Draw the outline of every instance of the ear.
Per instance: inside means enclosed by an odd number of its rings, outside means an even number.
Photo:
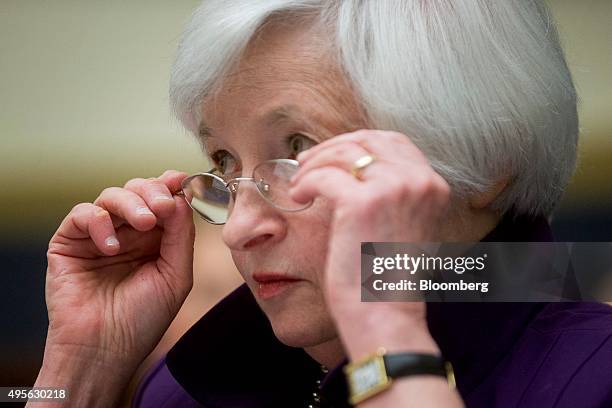
[[[481,209],[487,207],[507,186],[509,182],[509,178],[504,178],[496,183],[489,189],[487,191],[476,193],[470,196],[469,201],[468,199],[469,204],[472,209]]]

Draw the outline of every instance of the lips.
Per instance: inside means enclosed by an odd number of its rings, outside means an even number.
[[[280,294],[302,280],[300,279],[290,277],[284,274],[269,272],[255,272],[252,277],[253,277],[254,281],[258,283],[257,294],[260,299],[265,300],[269,299]]]

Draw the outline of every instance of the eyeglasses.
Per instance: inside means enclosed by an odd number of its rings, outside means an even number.
[[[221,176],[213,174],[214,169],[204,173],[195,174],[183,179],[181,192],[189,206],[202,218],[211,224],[220,225],[226,223],[233,207],[240,182],[247,181],[253,182],[261,196],[271,205],[283,211],[294,212],[304,210],[311,205],[312,201],[305,204],[296,202],[290,198],[288,191],[290,187],[290,179],[298,170],[298,161],[289,159],[275,159],[262,162],[255,167],[251,177],[236,177],[227,181]]]

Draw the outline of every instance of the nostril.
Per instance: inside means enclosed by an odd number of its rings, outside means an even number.
[[[244,249],[250,248],[254,246],[258,245],[266,241],[271,238],[272,238],[273,234],[263,234],[250,240],[245,244],[244,245]]]

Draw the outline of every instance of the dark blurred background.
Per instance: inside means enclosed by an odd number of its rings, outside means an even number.
[[[76,203],[94,200],[103,187],[123,185],[130,178],[155,176],[170,168],[193,172],[207,168],[197,144],[172,118],[168,109],[167,86],[170,66],[182,27],[199,1],[133,0],[129,2],[114,0],[54,0],[1,0],[0,5],[0,135],[2,142],[0,156],[0,386],[27,386],[34,382],[41,362],[47,324],[44,298],[45,256],[47,242],[63,218]],[[557,239],[563,241],[612,241],[612,23],[612,0],[550,0],[580,97],[581,137],[578,169],[563,201],[553,217],[553,226]],[[125,397],[126,405],[139,375],[216,301],[241,281],[220,241],[218,228],[198,223],[194,290],[158,348],[138,372]]]

